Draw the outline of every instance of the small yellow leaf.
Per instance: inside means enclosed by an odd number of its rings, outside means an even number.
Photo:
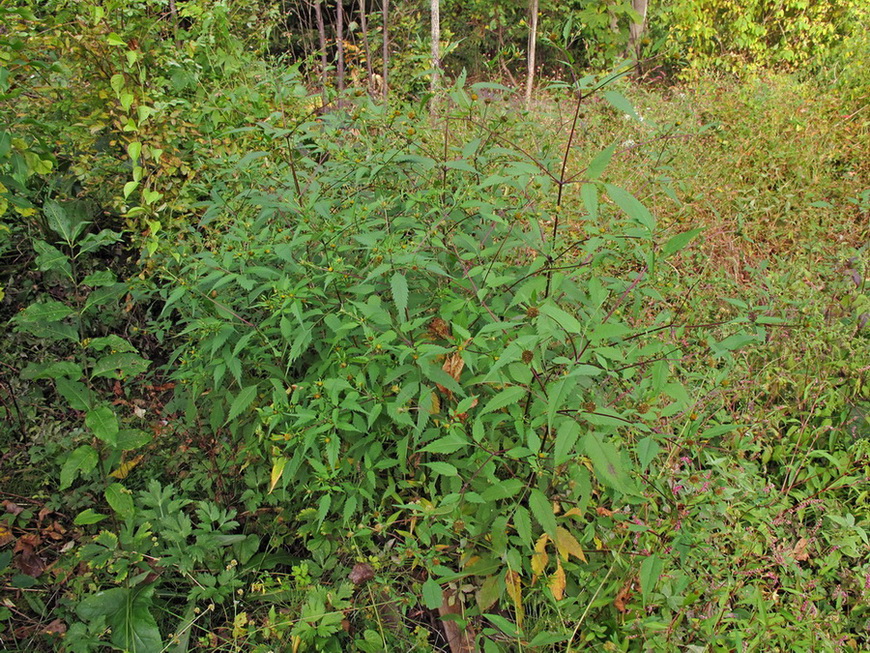
[[[280,480],[283,474],[287,461],[285,457],[274,459],[270,480],[269,494],[270,495]]]
[[[549,587],[554,597],[557,601],[561,600],[564,596],[566,585],[566,575],[562,566],[561,561],[557,561],[557,571],[551,575],[549,581]]]
[[[134,467],[139,464],[145,455],[141,454],[134,458],[121,464],[117,469],[110,473],[111,476],[117,479],[122,480],[126,478]]]
[[[564,561],[568,561],[568,556],[572,555],[584,562],[588,562],[581,546],[571,533],[564,528],[558,527],[556,533],[557,539],[556,544],[559,554]]]
[[[440,404],[440,400],[438,396],[435,392],[432,392],[431,397],[431,403],[430,414],[435,414],[439,412],[441,408]]]
[[[521,630],[523,626],[524,610],[522,602],[522,593],[521,580],[519,574],[512,570],[507,570],[505,578],[506,590],[513,601],[515,606],[517,627]]]
[[[546,546],[549,540],[549,536],[545,533],[540,536],[534,547],[535,554],[534,552],[531,562],[531,567],[534,575],[537,576],[541,574],[548,564],[549,558],[546,550]]]
[[[245,636],[247,632],[246,627],[249,621],[246,612],[241,612],[236,614],[233,621],[233,629],[232,634],[234,639],[238,639]]]

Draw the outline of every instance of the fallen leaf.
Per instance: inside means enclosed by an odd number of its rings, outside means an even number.
[[[464,612],[460,595],[457,595],[454,589],[448,587],[443,590],[442,604],[438,610],[441,621],[449,647],[450,653],[474,653],[478,650],[475,646],[476,634],[469,625],[463,630],[454,618],[444,618],[453,615],[462,617]]]
[[[796,543],[792,551],[793,558],[797,561],[807,561],[810,557],[807,549],[810,543],[809,539],[801,537]]]
[[[67,627],[65,623],[59,619],[55,619],[49,623],[43,631],[45,634],[54,635],[63,635],[67,632]]]
[[[13,550],[17,555],[14,562],[15,566],[24,574],[35,578],[42,574],[45,568],[45,563],[36,553],[36,549],[41,543],[41,538],[37,535],[33,534],[29,534],[19,538]]]
[[[633,593],[634,579],[629,579],[618,592],[614,600],[614,606],[620,613],[624,613],[628,612],[627,604],[631,599]]]
[[[609,510],[603,507],[600,506],[596,508],[596,513],[600,516],[611,517],[614,513],[614,511]]]
[[[11,514],[15,516],[19,515],[24,509],[10,500],[3,500],[2,504],[6,512]]]
[[[355,565],[349,575],[349,578],[354,585],[361,585],[374,578],[375,574],[373,568],[368,564],[364,563],[360,563]]]

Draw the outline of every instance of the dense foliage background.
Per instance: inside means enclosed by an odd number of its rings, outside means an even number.
[[[0,372],[0,647],[4,650],[452,651],[857,651],[870,649],[870,347],[867,8],[861,1],[713,0],[441,3],[438,56],[430,43],[433,4],[172,0],[18,2],[0,4]]]

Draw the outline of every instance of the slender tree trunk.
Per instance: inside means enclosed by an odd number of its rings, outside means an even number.
[[[632,22],[629,27],[629,32],[628,55],[633,57],[639,60],[641,47],[641,40],[645,26],[648,8],[648,0],[632,0],[632,7],[639,15],[641,20],[638,23]]]
[[[525,105],[528,110],[531,103],[535,72],[536,62],[537,25],[539,4],[538,0],[530,0],[530,5],[529,9],[530,17],[529,23],[530,27],[528,39],[528,53],[527,51],[528,64],[525,93]]]
[[[383,86],[383,98],[386,103],[388,96],[388,91],[389,47],[388,23],[389,15],[389,0],[383,0]]]
[[[433,69],[430,86],[431,93],[436,94],[439,86],[440,68],[441,64],[440,57],[440,0],[431,0],[430,4],[431,18],[431,46],[432,68]]]
[[[328,58],[327,52],[326,31],[321,6],[321,0],[314,0],[314,6],[320,46],[321,66],[321,89],[324,107],[327,103],[327,80]]]
[[[344,21],[343,0],[337,0],[336,26],[337,56],[337,85],[339,94],[343,94],[345,87],[345,59],[344,36]]]
[[[373,70],[370,47],[368,36],[368,29],[366,13],[366,7],[365,0],[359,0],[360,25],[366,62],[367,76],[368,74],[367,86],[371,92],[373,77]]]
[[[181,49],[181,43],[178,34],[178,25],[179,27],[177,9],[175,0],[169,0],[169,11],[172,24],[173,38],[176,49]]]

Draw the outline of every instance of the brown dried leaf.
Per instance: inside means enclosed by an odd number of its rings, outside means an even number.
[[[442,604],[438,610],[449,647],[450,653],[476,653],[477,649],[475,646],[476,634],[469,625],[463,631],[455,619],[445,619],[446,616],[455,615],[462,617],[464,612],[461,599],[454,589],[449,587],[444,589]]]
[[[807,550],[810,543],[809,539],[801,537],[796,543],[792,551],[792,555],[795,560],[801,562],[809,560],[810,556]]]
[[[67,630],[67,627],[65,623],[59,619],[55,619],[47,625],[43,632],[50,635],[59,635],[61,636],[65,634]]]
[[[349,578],[353,584],[359,586],[373,579],[375,575],[374,570],[369,564],[364,563],[360,563],[355,565],[349,575]]]
[[[453,338],[449,326],[441,317],[435,317],[430,322],[428,326],[428,330],[431,336],[448,340]]]
[[[630,579],[622,587],[617,594],[614,600],[614,606],[619,612],[624,614],[628,611],[627,604],[631,599],[633,592],[634,579]]]
[[[36,549],[41,543],[41,538],[35,534],[29,534],[19,538],[13,550],[17,555],[13,564],[24,574],[35,578],[42,574],[45,569],[45,563],[36,553]]]
[[[10,500],[5,500],[1,503],[6,512],[11,514],[15,516],[19,515],[24,509]]]

